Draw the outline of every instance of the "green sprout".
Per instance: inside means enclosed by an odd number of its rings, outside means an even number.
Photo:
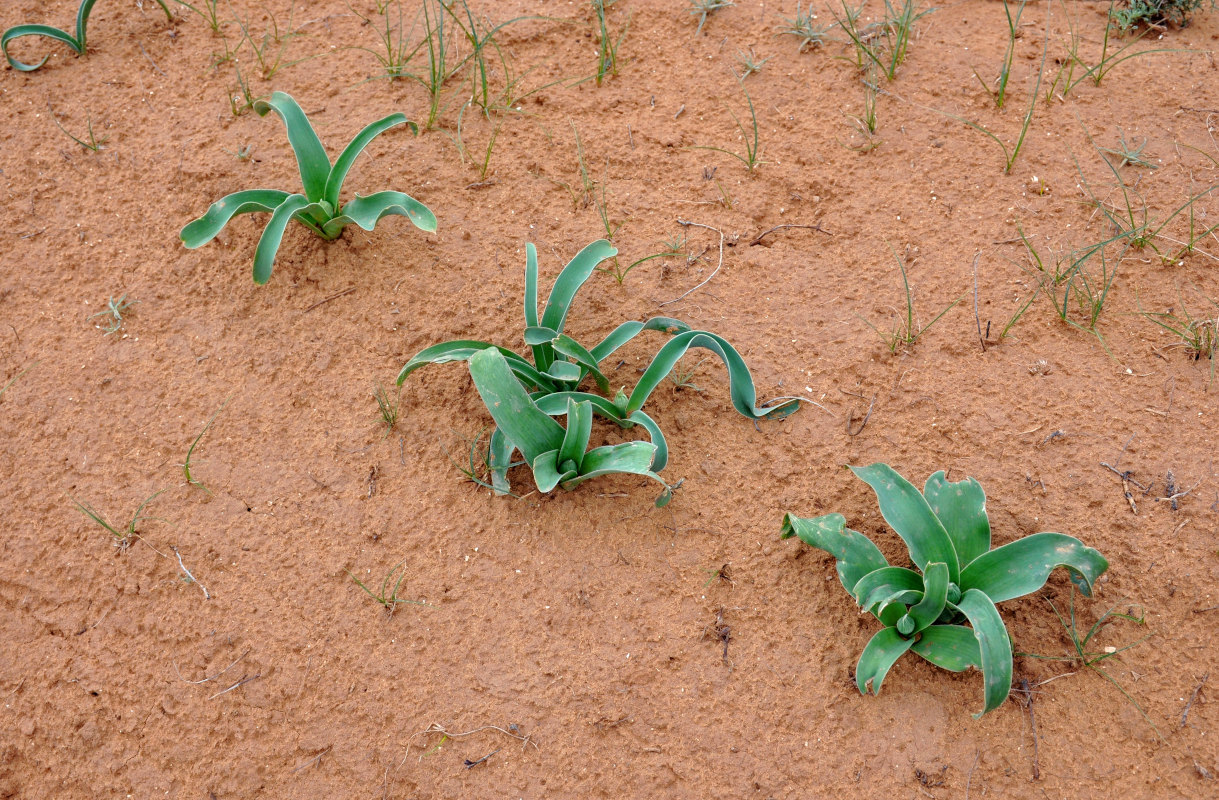
[[[735,5],[734,0],[689,0],[690,4],[690,13],[695,16],[699,16],[699,20],[695,35],[698,36],[707,20],[709,14],[717,10]]]
[[[803,542],[834,555],[840,581],[862,607],[885,625],[866,646],[856,667],[856,684],[861,694],[878,693],[891,666],[909,650],[938,666],[958,673],[972,666],[982,669],[985,707],[975,718],[999,707],[1009,696],[1012,680],[1012,644],[996,604],[1038,591],[1056,567],[1066,567],[1074,584],[1086,596],[1091,596],[1092,587],[1109,566],[1103,555],[1073,537],[1058,533],[1037,533],[993,549],[983,487],[971,477],[952,484],[940,470],[929,477],[922,493],[887,464],[879,463],[851,470],[875,491],[883,518],[901,537],[917,570],[890,566],[876,545],[861,533],[845,528],[845,517],[836,513],[810,519],[785,515],[781,538],[798,536]]]
[[[138,300],[128,301],[127,295],[123,294],[117,300],[112,296],[108,299],[107,308],[90,316],[88,320],[98,317],[110,317],[104,329],[107,336],[111,335],[121,330],[124,323],[123,314],[132,306],[139,302]]]
[[[297,160],[305,193],[292,194],[278,190],[258,189],[233,193],[212,204],[206,214],[183,227],[180,237],[187,248],[194,249],[212,240],[234,215],[270,211],[272,215],[259,241],[254,258],[253,279],[258,284],[265,284],[270,278],[274,260],[289,220],[296,220],[325,240],[337,239],[346,225],[353,223],[370,232],[380,219],[388,215],[406,216],[416,227],[428,232],[436,231],[436,217],[426,206],[402,192],[384,190],[365,197],[360,195],[344,205],[340,205],[339,197],[343,182],[353,162],[372,139],[389,128],[405,123],[417,132],[417,127],[401,113],[394,113],[365,127],[343,151],[333,165],[304,112],[290,95],[276,91],[268,101],[259,100],[253,106],[261,117],[273,110],[282,119]]]
[[[149,497],[140,504],[130,521],[121,529],[112,524],[88,503],[83,503],[69,496],[79,511],[99,526],[110,533],[114,539],[114,545],[121,550],[127,549],[131,544],[133,539],[138,536],[137,527],[142,520],[152,520],[165,521],[160,518],[143,515],[144,509],[158,496],[165,490],[160,490]]]
[[[86,28],[89,15],[97,0],[82,0],[76,17],[75,36],[65,31],[44,24],[28,24],[18,25],[8,29],[0,36],[0,48],[11,67],[17,71],[30,72],[41,68],[50,58],[49,54],[36,64],[28,64],[18,61],[11,57],[8,51],[9,42],[27,36],[40,36],[66,43],[77,55],[83,55],[86,50]],[[166,14],[168,20],[172,23],[174,18],[163,0],[155,0]]]
[[[593,477],[616,472],[641,475],[663,482],[657,474],[668,464],[668,450],[661,428],[641,409],[647,399],[691,347],[704,348],[716,354],[728,368],[732,402],[737,411],[752,420],[781,418],[799,409],[799,398],[782,398],[758,405],[753,379],[741,355],[723,338],[666,317],[624,322],[593,348],[587,349],[563,332],[573,297],[602,262],[614,257],[618,251],[603,239],[586,246],[560,273],[545,305],[539,311],[537,252],[533,244],[527,244],[525,282],[525,342],[532,350],[533,362],[514,352],[482,341],[458,340],[427,347],[407,362],[396,379],[400,386],[412,372],[426,365],[468,360],[475,386],[496,423],[487,450],[492,483],[497,494],[510,494],[507,476],[514,450],[522,452],[533,471],[539,490],[548,492],[559,486],[570,489]],[[666,332],[672,337],[657,353],[629,396],[622,388],[610,400],[610,383],[599,364],[645,330]],[[625,429],[642,426],[652,439],[587,450],[594,413]],[[580,384],[591,376],[601,394],[580,391]],[[668,485],[656,503],[663,506],[671,497]],[[552,418],[567,416],[566,430]]]

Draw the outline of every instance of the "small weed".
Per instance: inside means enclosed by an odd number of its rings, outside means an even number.
[[[255,96],[251,90],[248,82],[243,75],[238,64],[234,60],[234,66],[236,77],[237,85],[230,90],[228,97],[232,116],[238,117],[255,108],[256,104],[265,100],[265,96]]]
[[[733,110],[725,104],[725,108],[731,116],[741,135],[745,146],[745,155],[724,148],[712,146],[691,146],[692,149],[703,149],[723,153],[739,160],[746,166],[748,172],[752,174],[757,168],[765,162],[760,159],[760,152],[759,131],[756,112],[750,95],[741,77],[737,76],[739,84],[747,102],[751,120],[751,130],[746,128]]]
[[[1055,254],[1051,251],[1048,258],[1044,258],[1034,247],[1021,228],[1017,226],[1018,233],[1039,279],[1039,288],[1051,301],[1061,321],[1079,329],[1092,333],[1104,344],[1104,340],[1096,326],[1117,274],[1117,267],[1129,246],[1125,244],[1115,260],[1108,255],[1108,247],[1124,239],[1121,234],[1077,250],[1065,251]],[[1091,263],[1098,255],[1100,262],[1099,275]]]
[[[392,397],[384,386],[378,383],[373,395],[378,407],[381,421],[385,426],[385,437],[389,436],[399,421],[400,409],[400,386]]]
[[[1097,147],[1100,152],[1111,155],[1119,159],[1119,167],[1124,167],[1130,165],[1147,168],[1152,170],[1159,169],[1157,165],[1145,159],[1143,153],[1148,141],[1145,137],[1143,141],[1137,148],[1129,146],[1125,140],[1124,133],[1119,130],[1119,147],[1115,149]]]
[[[896,353],[899,348],[913,346],[921,336],[935,324],[963,298],[958,298],[942,310],[925,326],[918,324],[913,307],[913,294],[909,283],[904,261],[894,250],[893,253],[901,273],[905,291],[905,316],[899,316],[896,324],[891,332],[883,332],[866,319],[860,317],[883,341],[890,353]]]
[[[98,317],[109,317],[104,329],[106,336],[116,333],[122,329],[124,323],[123,314],[135,304],[139,302],[138,300],[128,301],[127,295],[123,294],[117,300],[112,296],[108,299],[107,308],[88,317],[89,320]],[[102,325],[96,326],[101,329]]]
[[[164,490],[160,490],[152,495],[142,502],[129,522],[121,529],[108,522],[103,516],[87,503],[83,503],[69,496],[72,501],[82,513],[113,536],[115,546],[121,550],[127,549],[138,534],[137,527],[143,520],[150,520],[165,521],[159,518],[144,515],[143,510]]]
[[[382,18],[380,23],[374,23],[372,19],[364,16],[348,3],[348,8],[366,25],[373,29],[379,41],[379,49],[362,46],[354,48],[371,54],[381,66],[383,76],[392,80],[407,77],[407,66],[415,51],[408,49],[407,33],[403,21],[402,6],[400,0],[392,0],[376,6],[376,13]],[[396,6],[397,18],[396,24],[390,19],[390,5]]]
[[[822,46],[826,40],[831,26],[825,25],[820,26],[815,24],[817,17],[810,2],[808,11],[804,11],[798,2],[795,17],[785,18],[786,27],[782,28],[777,35],[793,36],[799,40],[799,52],[804,52],[806,48],[817,48]]]
[[[848,119],[852,121],[860,133],[871,143],[878,127],[876,108],[879,88],[876,81],[874,69],[869,68],[862,82],[865,90],[863,112],[859,116],[848,115]],[[876,144],[866,149],[873,149],[880,145]]]
[[[405,560],[393,566],[384,577],[379,591],[373,591],[349,570],[345,570],[352,579],[362,590],[383,607],[392,615],[398,604],[409,604],[427,606],[424,602],[399,597],[398,592],[405,579]],[[394,585],[390,588],[391,581]]]
[[[108,140],[109,136],[104,136],[100,139],[96,138],[92,127],[91,118],[87,117],[87,140],[83,140],[68,132],[59,122],[57,117],[52,108],[51,117],[56,127],[73,141],[85,149],[91,152],[99,152]]]
[[[695,37],[699,35],[709,15],[713,12],[717,10],[735,5],[734,0],[689,0],[690,6],[690,14],[699,17],[699,22],[696,30]]]
[[[1125,61],[1136,57],[1158,53],[1184,52],[1180,49],[1168,48],[1158,48],[1127,53],[1129,49],[1139,42],[1152,28],[1145,29],[1117,50],[1111,53],[1111,34],[1115,25],[1106,23],[1104,31],[1100,59],[1094,66],[1089,66],[1078,53],[1078,38],[1073,35],[1069,57],[1086,70],[1080,76],[1064,84],[1063,92],[1064,96],[1074,87],[1086,79],[1091,78],[1095,86],[1099,87],[1107,74],[1114,68]],[[1111,0],[1108,17],[1111,23],[1115,20],[1116,0]]]
[[[490,481],[492,474],[488,445],[484,445],[482,441],[483,437],[486,433],[486,428],[482,428],[472,440],[462,436],[463,442],[468,447],[468,462],[465,466],[457,462],[447,448],[443,448],[450,462],[464,477],[468,481],[484,488],[496,489]],[[512,493],[507,491],[508,496],[518,497]]]
[[[683,363],[684,359],[680,359],[674,366],[672,371],[668,376],[678,391],[687,389],[700,393],[704,390],[692,382],[698,367],[704,363],[705,359],[701,359],[693,365]]]
[[[596,34],[598,42],[598,62],[595,77],[596,86],[600,86],[607,75],[615,78],[618,74],[618,51],[629,30],[629,20],[616,38],[611,34],[606,17],[606,9],[613,4],[614,0],[590,0],[595,16],[597,25]]]
[[[1172,23],[1180,27],[1188,26],[1192,14],[1200,9],[1206,4],[1208,0],[1126,0],[1122,7],[1110,9],[1111,21],[1124,31],[1143,25],[1150,27],[1158,27],[1165,23]],[[1209,0],[1210,7],[1215,8],[1215,0]]]
[[[283,59],[291,39],[297,35],[292,29],[292,19],[295,3],[290,6],[286,30],[281,30],[273,12],[267,11],[270,27],[258,40],[250,31],[249,23],[234,11],[230,1],[230,8],[242,33],[242,40],[249,43],[255,60],[258,63],[263,80],[271,80],[281,68],[292,66],[302,62],[298,61],[284,63]]]
[[[837,25],[844,31],[855,49],[855,64],[862,70],[869,61],[875,64],[889,80],[895,80],[897,68],[903,63],[907,53],[910,37],[915,22],[935,10],[934,8],[918,11],[918,0],[902,0],[901,6],[894,6],[891,0],[885,0],[885,15],[881,20],[861,28],[858,23],[864,5],[852,8],[842,0],[843,15],[840,17],[830,8]]]
[[[1009,1],[1004,0],[1004,6],[1009,32],[1008,42],[1000,72],[993,89],[974,69],[973,74],[996,103],[997,108],[1002,109],[1006,101],[1007,89],[1014,57],[1015,43],[1019,33],[1019,23],[1027,0],[1022,0],[1013,18]]]
[[[741,69],[740,78],[742,81],[750,75],[761,71],[770,58],[758,59],[751,47],[747,52],[742,51],[738,52],[737,59]]]
[[[226,398],[217,410],[209,419],[199,434],[191,443],[182,466],[187,483],[201,489],[209,495],[213,494],[203,483],[193,477],[191,470],[193,465],[192,458],[196,447],[215,421],[218,416],[224,409],[232,397]]]
[[[186,8],[200,17],[207,25],[213,34],[220,34],[223,26],[218,13],[218,0],[198,0],[197,4],[192,4],[183,0],[174,0],[177,4]]]
[[[1148,320],[1173,334],[1192,360],[1208,359],[1211,363],[1209,383],[1213,383],[1215,373],[1216,349],[1219,344],[1219,304],[1209,298],[1205,298],[1216,310],[1215,318],[1195,318],[1188,311],[1182,297],[1180,301],[1181,313],[1177,314],[1173,309],[1163,312],[1146,312],[1139,308],[1139,313]]]
[[[223,151],[235,157],[238,161],[247,162],[252,159],[253,146],[248,144],[239,147],[237,151],[232,151],[222,148]]]

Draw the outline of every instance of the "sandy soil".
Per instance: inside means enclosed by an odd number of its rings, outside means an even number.
[[[259,187],[297,190],[299,177],[280,121],[232,111],[240,70],[253,96],[287,90],[301,102],[333,156],[365,123],[397,110],[425,122],[429,96],[416,81],[382,79],[374,6],[329,2],[221,4],[221,33],[181,8],[171,26],[151,1],[115,0],[97,4],[85,58],[47,40],[23,39],[12,50],[23,61],[53,55],[38,73],[0,73],[0,387],[0,642],[0,796],[26,798],[618,797],[1209,798],[1217,792],[1219,707],[1211,707],[1219,594],[1214,368],[1140,311],[1215,319],[1219,238],[1189,239],[1219,222],[1216,46],[1219,12],[1146,36],[1122,55],[1152,49],[1064,92],[1072,28],[1081,60],[1099,62],[1107,5],[1030,3],[1020,23],[1007,105],[1000,111],[974,74],[997,75],[1009,37],[1001,2],[952,2],[919,19],[895,80],[877,77],[875,134],[859,132],[867,90],[844,42],[804,49],[780,32],[796,3],[743,0],[698,24],[682,2],[618,0],[607,19],[620,42],[618,72],[596,85],[597,35],[587,3],[506,1],[471,5],[502,27],[491,92],[502,105],[507,62],[517,96],[488,118],[471,105],[468,67],[446,83],[432,130],[382,134],[351,171],[346,191],[406,190],[438,214],[434,236],[397,217],[329,243],[290,227],[267,286],[250,281],[251,261],[266,215],[240,217],[206,248],[185,250],[177,232],[225,193]],[[426,367],[404,383],[397,426],[387,432],[372,397],[418,349],[450,338],[477,338],[520,348],[525,243],[538,245],[544,287],[583,245],[605,235],[600,204],[626,264],[685,234],[684,255],[646,262],[624,278],[597,274],[574,305],[569,332],[594,341],[621,321],[663,313],[726,336],[748,360],[763,397],[796,393],[817,401],[786,420],[755,425],[733,412],[719,362],[688,358],[697,389],[665,383],[648,404],[673,450],[667,480],[684,482],[668,509],[654,509],[655,484],[613,477],[539,497],[525,469],[512,473],[523,499],[497,497],[463,477],[471,442],[491,424],[462,364]],[[841,512],[894,558],[902,551],[866,487],[842,467],[885,460],[918,484],[937,468],[983,483],[997,543],[1046,529],[1076,535],[1112,562],[1094,600],[1073,598],[1081,632],[1111,609],[1145,617],[1106,624],[1087,649],[1128,648],[1087,669],[1053,611],[1073,602],[1066,574],[1002,608],[1018,652],[1013,699],[978,721],[982,679],[903,659],[874,698],[853,688],[854,663],[877,623],[858,614],[824,553],[778,537],[781,515]],[[1032,266],[1021,230],[1047,264],[1102,241],[1111,284],[1093,330],[1071,295],[1065,324],[1054,309],[1064,290]],[[960,300],[912,344],[890,351],[881,338],[906,312],[897,254],[905,260],[918,328]],[[751,116],[733,71],[750,48],[764,67],[743,81],[755,107],[762,163],[754,172],[722,149],[745,155]],[[73,3],[6,0],[0,23],[71,23]],[[233,15],[262,43],[272,13],[283,37],[279,69],[265,78]],[[632,386],[658,339],[641,337],[610,368],[613,383]],[[75,507],[87,503],[121,529],[154,493],[125,548]],[[398,564],[402,603],[388,614],[349,575],[376,589]],[[1009,175],[1001,147],[960,117],[1013,145],[1037,87],[1032,123]],[[98,312],[123,295],[133,303],[111,336]],[[1140,249],[1114,229],[1129,200]],[[1104,155],[1123,136],[1147,166]],[[179,465],[213,414],[193,454],[193,487]],[[105,138],[97,153],[73,143],[72,136]],[[1083,273],[1103,289],[1099,254]],[[593,192],[581,185],[576,131]],[[419,4],[403,3],[408,34]]]

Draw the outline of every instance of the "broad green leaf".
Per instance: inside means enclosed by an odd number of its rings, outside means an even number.
[[[1108,567],[1108,561],[1096,550],[1086,546],[1076,538],[1058,533],[1038,533],[1017,540],[992,550],[976,559],[963,570],[959,586],[962,590],[975,589],[985,593],[993,602],[997,603],[1023,596],[1041,588],[1056,567],[1063,566],[1071,572],[1072,580],[1085,596],[1091,596],[1092,585]]]
[[[874,604],[880,600],[896,592],[907,590],[922,591],[924,586],[923,576],[912,570],[901,567],[886,566],[865,574],[849,591],[864,611],[871,611]]]
[[[540,326],[527,326],[524,332],[524,341],[527,346],[533,346],[545,344],[549,345],[558,335],[554,330]]]
[[[331,165],[326,152],[307,117],[297,102],[287,93],[275,91],[269,100],[257,100],[253,108],[261,117],[273,110],[280,117],[285,126],[290,144],[296,156],[306,198],[313,202],[324,199],[327,181],[331,171]]]
[[[647,330],[660,331],[672,334],[681,333],[691,330],[690,326],[676,319],[664,317],[653,317],[645,322],[629,321],[621,324],[599,344],[592,348],[591,352],[598,363],[602,361],[632,339],[642,331]]]
[[[180,233],[180,238],[188,249],[195,249],[212,240],[224,227],[232,217],[242,213],[265,212],[272,212],[289,197],[289,193],[276,190],[246,190],[228,195],[212,204],[204,215],[184,226]]]
[[[561,485],[566,489],[572,489],[587,480],[605,475],[625,473],[648,477],[660,483],[665,488],[656,501],[656,507],[665,507],[671,498],[671,489],[651,468],[656,448],[652,443],[637,441],[596,448],[585,454],[582,471],[578,476],[564,481]]]
[[[976,589],[968,589],[956,606],[969,620],[979,647],[984,683],[985,706],[983,712],[973,715],[977,718],[1001,705],[1009,695],[1012,681],[1012,654],[1011,643],[1006,629],[995,605],[987,595]]]
[[[637,411],[624,418],[616,405],[606,398],[595,394],[580,392],[553,392],[551,393],[537,393],[531,397],[541,410],[551,416],[557,416],[567,413],[567,402],[569,398],[590,403],[596,413],[613,421],[623,428],[629,428],[638,423],[647,430],[656,449],[652,470],[658,473],[664,469],[667,464],[668,453],[666,440],[658,425],[642,411]]]
[[[825,551],[835,557],[837,571],[844,587],[849,593],[866,574],[888,566],[884,557],[872,541],[856,531],[845,528],[845,516],[835,513],[815,518],[801,518],[789,513],[784,516],[780,538],[789,538],[794,535],[808,545]]]
[[[560,471],[559,462],[559,452],[553,450],[540,454],[531,466],[537,488],[541,493],[548,493],[562,482],[576,477],[578,473],[575,469]]]
[[[511,464],[511,457],[515,447],[499,429],[495,428],[490,436],[487,456],[489,468],[491,472],[493,490],[500,495],[509,494],[510,486],[506,476],[507,471]]]
[[[399,373],[396,382],[400,386],[410,373],[428,364],[441,364],[456,361],[466,361],[476,353],[494,346],[508,361],[511,368],[527,386],[532,385],[548,391],[554,391],[556,387],[552,379],[540,372],[523,358],[510,350],[484,342],[472,340],[454,340],[425,348],[409,360]]]
[[[9,43],[17,39],[28,36],[41,36],[65,43],[77,54],[81,54],[85,51],[83,45],[73,36],[59,29],[47,25],[37,24],[24,24],[8,28],[0,37],[0,48],[11,67],[15,70],[25,72],[32,72],[42,67],[51,56],[47,56],[35,64],[28,64],[14,59],[8,52]]]
[[[426,206],[402,192],[392,191],[383,191],[366,196],[356,194],[355,198],[342,207],[340,214],[329,221],[323,227],[323,232],[329,238],[336,238],[345,225],[353,223],[367,231],[372,231],[378,221],[386,216],[405,216],[418,228],[427,232],[435,232],[437,224],[436,216]]]
[[[971,666],[981,668],[981,655],[976,636],[971,628],[959,625],[932,625],[921,632],[920,636],[913,646],[912,651],[939,667],[956,672],[963,671]]]
[[[564,360],[556,360],[550,366],[547,373],[552,379],[574,385],[580,378],[582,373],[579,366]]]
[[[333,207],[338,207],[341,188],[347,174],[355,159],[376,136],[392,127],[406,123],[417,129],[402,112],[395,112],[378,121],[371,123],[358,133],[343,151],[330,169],[323,196]]]
[[[652,471],[658,473],[666,467],[668,455],[667,443],[663,434],[657,423],[642,411],[635,411],[630,414],[628,422],[639,424],[648,431],[652,442],[656,446],[656,451],[653,457]]]
[[[915,623],[914,633],[919,632],[931,626],[939,617],[945,608],[948,585],[948,566],[940,561],[928,564],[923,577],[924,589],[924,596],[920,602],[908,610]]]
[[[733,405],[740,413],[752,419],[771,419],[784,417],[798,409],[800,401],[796,398],[788,398],[778,405],[760,408],[756,403],[756,393],[751,373],[740,354],[723,338],[709,332],[689,330],[676,335],[661,348],[643,374],[628,399],[627,412],[641,409],[649,395],[672,370],[677,361],[692,347],[707,349],[718,355],[728,369],[730,382],[730,392]]]
[[[560,425],[534,405],[514,374],[504,356],[492,346],[475,354],[469,360],[469,367],[475,386],[499,429],[516,448],[520,450],[531,465],[543,453],[560,448],[565,432]]]
[[[598,361],[595,356],[574,340],[563,333],[554,339],[552,345],[557,354],[573,359],[583,370],[592,375],[599,389],[604,392],[608,393],[610,389],[608,380],[598,367]]]
[[[570,468],[578,473],[582,471],[581,465],[590,440],[593,414],[591,403],[587,401],[579,402],[569,398],[566,431],[558,453],[558,464],[560,469],[566,470],[565,463],[569,461],[574,465]]]
[[[991,533],[985,505],[985,494],[980,484],[971,477],[958,482],[947,482],[944,471],[938,471],[929,477],[925,485],[924,496],[930,508],[940,521],[953,543],[961,569],[991,548]]]
[[[923,592],[919,590],[903,590],[880,599],[872,605],[871,612],[884,625],[888,627],[895,626],[900,619],[908,613],[908,606],[915,604],[923,599]]]
[[[914,643],[913,639],[903,638],[894,627],[886,627],[875,634],[864,649],[856,668],[856,683],[861,694],[866,694],[870,691],[874,694],[879,694],[884,679],[892,666]]]
[[[274,261],[286,227],[298,210],[310,204],[306,198],[298,194],[287,197],[274,211],[261,236],[256,249],[253,267],[253,280],[260,285],[265,284],[271,276]]]
[[[576,293],[593,272],[598,263],[616,255],[618,251],[607,240],[597,240],[583,248],[562,271],[556,280],[544,309],[540,324],[559,333],[563,332],[568,311]]]
[[[83,0],[78,8],[78,11],[75,23],[76,39],[79,47],[78,53],[84,53],[87,45],[87,26],[88,18],[97,0]],[[166,9],[167,16],[170,12]],[[161,7],[165,8],[163,2]]]
[[[903,477],[886,464],[878,462],[863,468],[850,467],[856,476],[868,483],[876,494],[882,515],[891,528],[901,537],[908,547],[912,561],[921,569],[925,570],[928,563],[941,562],[947,565],[951,582],[960,584],[960,574],[957,557],[952,541],[920,492]]]

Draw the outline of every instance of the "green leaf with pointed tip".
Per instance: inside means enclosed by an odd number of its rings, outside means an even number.
[[[524,341],[527,346],[548,345],[559,335],[554,330],[540,326],[527,326],[524,332]]]
[[[883,555],[873,542],[858,532],[845,528],[845,516],[835,513],[815,518],[801,518],[789,513],[784,516],[780,538],[795,536],[808,545],[825,551],[835,557],[837,571],[844,587],[849,593],[866,574],[889,566]]]
[[[338,207],[341,188],[349,169],[357,157],[376,136],[392,127],[405,123],[414,128],[416,135],[418,130],[414,123],[410,123],[406,116],[400,112],[395,112],[375,122],[371,123],[358,133],[342,152],[329,172],[323,196],[333,207]]]
[[[538,265],[536,247],[531,243],[526,243],[526,257],[524,311],[526,330],[541,327],[538,312]],[[548,343],[558,332],[554,332],[545,343],[531,346],[535,364],[539,370],[546,370],[553,359],[553,352]]]
[[[506,476],[507,471],[511,464],[511,457],[515,447],[499,429],[495,427],[489,439],[487,458],[492,480],[492,487],[496,494],[503,495],[510,493],[510,485]]]
[[[555,391],[556,386],[551,378],[540,372],[524,358],[510,350],[475,340],[455,340],[431,346],[419,352],[406,363],[398,375],[396,382],[400,386],[410,373],[428,364],[441,364],[456,361],[466,361],[475,354],[490,347],[495,347],[507,359],[512,370],[527,386],[532,385],[548,391]]]
[[[323,234],[329,238],[336,238],[344,226],[353,223],[367,231],[372,231],[378,221],[386,216],[405,216],[418,228],[427,232],[435,232],[437,221],[433,212],[420,202],[401,192],[387,190],[364,196],[357,193],[355,198],[342,207],[340,214],[323,225]]]
[[[583,370],[592,375],[599,389],[604,392],[608,393],[610,389],[608,380],[598,367],[598,361],[595,356],[574,340],[564,334],[560,334],[553,340],[552,345],[557,354],[574,360]]]
[[[1069,570],[1073,581],[1085,596],[1091,596],[1092,585],[1108,569],[1108,561],[1096,550],[1086,546],[1076,538],[1058,533],[1038,533],[1017,540],[990,551],[974,560],[963,570],[959,585],[962,590],[975,589],[983,592],[995,603],[1020,597],[1040,589],[1056,567],[1063,566]]]
[[[253,268],[253,280],[260,285],[265,284],[271,276],[274,260],[282,240],[285,229],[297,211],[310,204],[306,198],[298,194],[289,196],[275,209],[260,238],[256,249]]]
[[[775,406],[757,406],[756,393],[751,373],[740,354],[723,338],[709,332],[689,330],[676,335],[661,348],[643,374],[629,398],[626,410],[633,411],[642,408],[649,395],[671,371],[681,357],[692,347],[707,349],[718,355],[728,369],[730,384],[730,392],[733,405],[741,414],[753,419],[771,419],[780,418],[797,410],[801,401],[797,398],[781,398],[785,401]]]
[[[566,431],[533,403],[513,373],[506,358],[493,346],[474,354],[469,360],[469,367],[475,386],[499,429],[516,448],[520,450],[531,465],[542,453],[559,449]]]
[[[583,248],[560,273],[553,286],[544,310],[540,324],[559,333],[563,332],[565,321],[575,294],[591,275],[599,263],[616,255],[618,251],[607,240],[597,240]]]
[[[978,481],[968,478],[958,482],[947,482],[944,471],[937,471],[926,480],[923,494],[930,508],[940,521],[953,543],[959,565],[963,569],[972,561],[989,550],[991,545],[991,532],[985,505],[985,493]]]
[[[269,100],[259,100],[254,103],[254,109],[261,117],[272,111],[280,117],[285,126],[290,144],[295,153],[306,197],[313,203],[325,198],[326,185],[331,171],[331,163],[309,120],[297,102],[287,93],[275,91]]]
[[[665,438],[661,430],[654,420],[641,411],[634,412],[628,417],[621,416],[620,410],[613,402],[599,395],[581,392],[554,392],[550,393],[537,393],[531,397],[541,410],[551,416],[558,416],[566,413],[568,398],[589,402],[596,413],[609,419],[625,429],[637,424],[646,429],[656,449],[652,470],[658,473],[664,469],[667,464],[668,450]]]
[[[569,480],[577,476],[578,472],[573,470],[560,471],[559,452],[553,450],[540,454],[531,465],[535,483],[539,491],[543,493],[548,493],[558,486],[561,482]]]
[[[180,238],[188,249],[195,249],[209,242],[221,231],[231,218],[239,214],[259,212],[272,212],[289,197],[289,193],[276,190],[246,190],[228,195],[212,204],[204,215],[184,226],[180,233]]]
[[[977,718],[1001,705],[1009,695],[1012,681],[1012,652],[1010,639],[996,606],[987,595],[977,589],[968,589],[956,606],[969,620],[979,647],[984,683],[985,708],[982,712],[973,716]]]
[[[597,345],[591,351],[598,364],[641,332],[645,330],[662,331],[671,335],[691,330],[690,326],[676,319],[664,317],[653,317],[645,322],[629,321],[621,324],[613,332]]]
[[[914,652],[937,666],[959,673],[972,666],[981,668],[981,655],[977,639],[972,628],[959,625],[932,625],[922,632],[912,648]]]
[[[15,70],[25,72],[32,72],[42,67],[49,60],[50,54],[35,64],[28,64],[14,59],[8,52],[8,46],[11,41],[27,36],[41,36],[65,43],[77,54],[83,54],[84,50],[83,44],[71,35],[59,29],[47,25],[37,24],[24,24],[8,28],[0,37],[0,48],[11,67]]]
[[[582,471],[581,466],[591,435],[593,413],[591,403],[587,401],[579,402],[574,399],[568,399],[567,425],[566,430],[558,455],[558,463],[562,464],[569,460],[573,462],[577,473]]]
[[[875,634],[864,649],[856,668],[856,684],[862,695],[870,692],[879,695],[884,678],[893,665],[914,643],[913,639],[903,638],[894,627],[886,627]]]
[[[901,567],[886,566],[864,575],[849,591],[863,609],[870,612],[875,602],[895,592],[907,590],[923,591],[923,576],[912,570]]]
[[[932,625],[939,617],[945,608],[948,585],[948,566],[940,561],[928,564],[923,576],[924,590],[924,596],[920,602],[909,609],[909,613],[915,622],[915,633],[922,631]]]
[[[876,494],[882,515],[891,528],[901,537],[908,547],[912,562],[925,571],[927,563],[940,562],[947,564],[950,582],[959,583],[960,574],[957,557],[952,541],[918,489],[886,464],[877,462],[867,467],[850,467],[856,476],[868,483]]]

